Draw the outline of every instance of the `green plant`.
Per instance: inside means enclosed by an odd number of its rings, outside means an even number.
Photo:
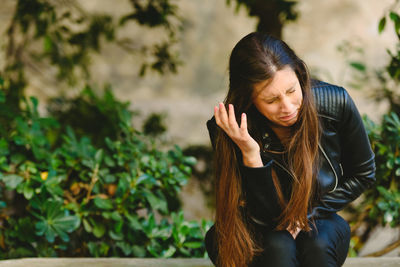
[[[398,91],[398,88],[400,80],[400,16],[398,11],[400,6],[400,0],[394,0],[392,5],[388,7],[379,22],[378,27],[378,32],[381,33],[389,26],[388,20],[389,21],[398,39],[394,50],[386,49],[389,59],[388,63],[383,67],[370,66],[364,62],[365,55],[362,46],[356,46],[348,42],[345,42],[340,46],[338,48],[345,58],[351,70],[344,72],[342,76],[346,76],[346,74],[350,74],[350,80],[348,84],[354,88],[365,90],[366,94],[378,102],[385,101],[390,105],[389,110],[394,112],[400,116],[400,95]]]
[[[399,205],[400,199],[400,187],[399,183],[400,171],[400,97],[398,90],[400,75],[400,31],[399,0],[394,0],[392,5],[388,6],[378,24],[378,33],[383,32],[389,25],[388,20],[397,37],[395,51],[387,50],[389,61],[386,66],[377,68],[369,66],[362,60],[364,53],[363,49],[346,42],[340,49],[353,72],[351,74],[351,87],[363,90],[376,101],[386,101],[390,106],[387,114],[383,116],[381,122],[375,123],[365,116],[364,121],[375,156],[376,168],[376,184],[370,189],[366,191],[359,205],[348,207],[352,231],[351,250],[350,254],[356,256],[358,252],[368,240],[373,230],[380,225],[388,225],[392,227],[400,227]],[[400,246],[400,239],[380,250],[368,256],[380,256]]]
[[[11,18],[4,36],[5,41],[4,56],[4,67],[0,71],[5,81],[4,87],[5,91],[4,95],[9,105],[9,110],[18,113],[21,101],[24,95],[24,88],[29,84],[32,71],[35,78],[45,80],[46,83],[53,82],[53,87],[69,89],[66,85],[76,84],[80,86],[90,81],[90,67],[92,54],[101,53],[104,42],[115,46],[138,59],[138,66],[132,66],[141,77],[151,71],[161,74],[176,73],[182,62],[176,49],[176,45],[182,22],[177,5],[171,0],[154,1],[150,0],[133,0],[127,1],[129,7],[119,16],[106,12],[101,13],[90,12],[78,1],[18,0],[13,2],[14,6]],[[127,25],[132,25],[145,30],[142,34],[156,32],[158,39],[153,42],[139,38],[132,37],[132,32],[128,29],[128,34],[122,34],[127,32]]]
[[[367,239],[373,228],[379,225],[384,225],[388,224],[392,227],[398,227],[400,224],[400,185],[399,181],[400,173],[400,119],[396,113],[392,112],[383,116],[382,124],[376,124],[365,116],[364,121],[370,140],[372,148],[375,154],[376,170],[376,182],[373,187],[365,192],[363,202],[352,209],[353,218],[351,219],[353,232],[353,248],[355,253],[360,249]],[[363,223],[365,227],[363,231],[357,230]],[[382,252],[389,252],[385,248]],[[380,255],[379,251],[376,255]]]
[[[296,20],[298,16],[298,10],[296,10],[297,1],[287,0],[226,0],[227,5],[231,5],[231,1],[236,3],[236,12],[243,6],[245,7],[249,16],[256,17],[258,20],[257,27],[257,31],[266,32],[276,37],[281,38],[282,34],[283,26],[288,22]]]
[[[90,139],[82,133],[79,137],[71,127],[66,127],[66,131],[60,131],[60,123],[55,119],[41,117],[37,110],[38,101],[31,97],[18,117],[1,119],[7,122],[0,139],[0,258],[9,258],[39,256],[64,256],[167,257],[205,257],[203,237],[212,222],[186,222],[180,209],[177,194],[190,176],[195,159],[184,155],[178,145],[167,151],[158,150],[157,140],[146,137],[131,126],[131,113],[120,104],[113,98],[109,104],[120,107],[115,124],[119,125],[113,138],[106,137],[102,145],[93,145]],[[7,109],[4,94],[0,89],[0,109]]]

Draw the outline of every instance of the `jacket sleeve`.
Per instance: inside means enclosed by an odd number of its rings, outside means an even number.
[[[313,210],[311,216],[316,217],[323,217],[326,213],[336,212],[342,209],[348,204],[360,196],[363,192],[374,184],[375,180],[375,164],[374,157],[364,125],[360,115],[353,101],[347,92],[343,89],[344,105],[343,113],[339,128],[339,134],[341,149],[341,161],[343,168],[343,176],[338,182],[336,189],[332,192],[327,193],[321,197],[320,203]]]
[[[275,218],[279,216],[280,210],[274,184],[273,183],[271,174],[273,163],[273,159],[269,160],[263,159],[264,166],[255,168],[245,166],[242,162],[241,154],[239,151],[237,161],[239,165],[239,168],[242,181],[242,186],[246,201],[246,209],[253,220],[263,222],[264,224],[268,224],[272,222],[272,218]],[[216,147],[216,139],[218,127],[215,122],[214,116],[211,120],[207,121],[207,126],[214,151]]]

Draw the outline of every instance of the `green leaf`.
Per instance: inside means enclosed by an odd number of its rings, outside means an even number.
[[[386,163],[386,167],[390,170],[392,170],[394,166],[394,159],[393,158],[389,158],[387,162]]]
[[[186,242],[182,245],[189,248],[196,249],[202,247],[203,243],[201,242]]]
[[[163,251],[161,254],[162,257],[165,258],[169,258],[173,256],[176,251],[176,248],[172,246],[168,246],[170,247],[168,249]]]
[[[129,225],[132,229],[137,230],[142,230],[142,226],[138,219],[135,215],[131,215],[126,213],[125,216],[128,219]]]
[[[103,151],[104,150],[100,149],[96,152],[95,156],[95,160],[97,164],[100,164],[102,160],[103,156]]]
[[[96,197],[94,200],[95,207],[96,205],[98,208],[108,210],[113,209],[113,204],[111,200],[109,199],[104,199]]]
[[[143,190],[143,193],[149,203],[154,211],[157,210],[166,213],[168,213],[167,203],[164,197],[162,196],[161,196],[161,192],[157,192],[160,196],[158,196],[152,193],[151,191],[147,190]]]
[[[34,193],[34,191],[32,187],[31,188],[29,183],[25,183],[24,185],[24,189],[23,193],[25,198],[29,200],[30,199],[31,199]]]
[[[116,233],[120,233],[122,229],[124,223],[121,219],[120,221],[117,221],[114,225],[114,229]]]
[[[14,189],[24,180],[23,177],[20,176],[15,174],[8,174],[10,175],[5,175],[1,178],[5,184],[7,188]]]
[[[393,22],[400,21],[400,18],[398,14],[392,11],[391,11],[389,15],[390,18]]]
[[[4,103],[6,102],[6,98],[4,92],[2,91],[0,91],[0,103]],[[0,88],[3,84],[3,80],[0,76]]]
[[[86,232],[91,233],[93,229],[89,222],[85,219],[82,220],[84,228]]]
[[[365,72],[366,68],[364,64],[360,62],[350,62],[350,66],[359,71],[364,72]]]
[[[92,220],[93,228],[93,235],[94,233],[95,237],[100,238],[104,235],[106,230],[105,226],[101,223],[100,223],[95,222],[94,224]]]
[[[378,32],[381,33],[382,33],[383,29],[384,30],[386,23],[386,17],[384,17],[380,19],[378,27]]]
[[[132,254],[133,249],[132,248],[128,243],[124,242],[118,242],[117,241],[116,246],[121,249],[125,256],[130,256],[128,255]]]
[[[185,157],[185,163],[190,165],[194,166],[197,162],[196,158],[192,156],[188,157]]]
[[[108,219],[110,219],[112,214],[112,212],[106,211],[102,212],[102,214],[103,218]]]
[[[50,37],[47,35],[46,37],[45,35],[43,47],[44,48],[44,52],[51,52],[53,45],[53,43]]]
[[[400,17],[397,13],[393,12],[390,12],[390,19],[394,22],[395,26],[395,30],[398,35],[400,28]]]
[[[147,174],[144,174],[140,176],[136,181],[136,185],[142,184],[143,183],[147,185],[155,185],[157,182],[157,180],[153,177],[152,176]]]
[[[133,255],[136,257],[141,257],[141,258],[146,256],[146,249],[144,247],[136,245],[132,246]]]
[[[47,240],[51,243],[54,242],[56,236],[60,236],[63,241],[68,242],[69,238],[67,234],[73,231],[79,227],[80,223],[79,217],[75,216],[69,215],[68,211],[63,211],[61,203],[53,201],[47,201],[43,206],[45,216],[40,217],[41,221],[37,222],[35,226],[37,231],[36,234],[40,236],[45,235]]]
[[[112,240],[116,240],[120,241],[123,240],[123,233],[116,233],[113,231],[109,231],[109,234],[110,238],[114,239]]]
[[[119,211],[115,211],[111,213],[111,219],[115,220],[116,221],[122,221],[122,216],[117,212]]]
[[[105,242],[88,242],[88,248],[91,255],[95,257],[107,256],[110,246]]]

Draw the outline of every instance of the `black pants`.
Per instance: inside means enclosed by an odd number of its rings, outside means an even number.
[[[297,266],[306,267],[333,267],[342,266],[346,258],[348,251],[350,239],[350,229],[348,223],[337,214],[333,214],[326,218],[316,220],[311,232],[307,233],[301,231],[295,240],[288,231],[273,231],[261,226],[255,226],[256,235],[262,237],[261,243],[263,247],[264,251],[260,254],[254,257],[249,267],[293,267]],[[207,233],[205,239],[206,249],[211,260],[215,265],[218,252],[214,245],[215,229],[213,225]]]

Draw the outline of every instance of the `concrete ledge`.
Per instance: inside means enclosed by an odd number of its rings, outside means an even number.
[[[79,267],[213,267],[212,263],[207,259],[156,259],[148,258],[150,259],[132,258],[27,258],[23,259],[5,260],[0,261],[0,267],[66,267],[74,266]],[[395,267],[400,266],[400,257],[381,257],[379,258],[348,258],[343,267]]]
[[[343,266],[344,267],[395,267],[400,266],[400,257],[366,257],[364,258],[348,258]]]

